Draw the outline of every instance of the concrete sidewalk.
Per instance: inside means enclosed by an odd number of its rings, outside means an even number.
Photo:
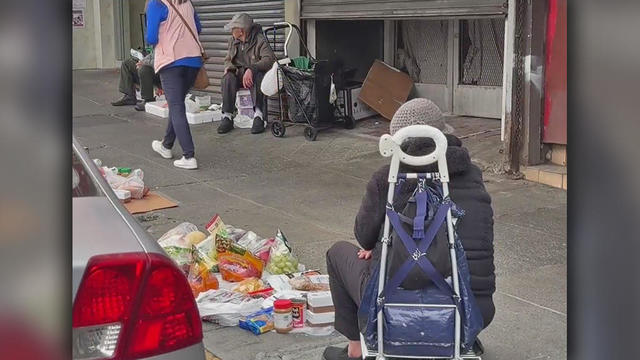
[[[76,71],[73,75],[73,133],[94,158],[99,158],[106,164],[143,169],[148,186],[178,201],[180,207],[139,215],[137,220],[156,237],[184,220],[202,226],[217,212],[225,223],[254,231],[263,236],[273,236],[279,227],[286,235],[300,261],[310,267],[325,270],[324,252],[337,240],[354,241],[353,222],[370,175],[386,161],[378,153],[374,135],[384,130],[385,121],[361,123],[352,131],[337,129],[320,133],[316,142],[305,141],[301,127],[288,128],[286,138],[276,139],[268,132],[256,136],[241,128],[226,135],[218,135],[213,124],[191,126],[200,170],[187,171],[174,168],[171,162],[156,155],[151,149],[150,142],[163,136],[166,120],[126,107],[113,107],[108,103],[117,98],[117,71]],[[493,199],[495,227],[495,262],[497,271],[496,316],[493,322],[480,336],[486,348],[484,359],[566,359],[566,191],[520,180],[512,180],[486,171],[485,184]],[[258,337],[238,328],[225,328],[205,323],[205,347],[223,360],[276,359],[319,359],[326,344],[345,343],[341,336],[317,337],[269,333]],[[450,121],[458,135],[468,135],[464,140],[474,161],[490,170],[498,158],[499,130],[499,121],[453,117]],[[181,150],[177,145],[174,154]]]

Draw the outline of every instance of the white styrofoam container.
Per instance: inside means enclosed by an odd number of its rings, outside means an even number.
[[[166,101],[156,101],[154,102],[147,102],[145,105],[145,111],[148,113],[164,118],[168,118],[169,114],[169,110],[168,105]]]
[[[219,121],[222,113],[206,110],[208,111],[202,111],[198,113],[186,113],[187,117],[188,123],[193,125],[198,124],[207,123],[215,121]],[[214,120],[215,117],[218,120]]]
[[[333,304],[330,291],[322,291],[318,292],[309,292],[307,295],[307,302],[310,306],[318,308],[322,307],[333,306]]]
[[[316,313],[306,310],[306,321],[310,323],[315,325],[322,324],[329,324],[334,323],[335,319],[335,312],[317,313]]]

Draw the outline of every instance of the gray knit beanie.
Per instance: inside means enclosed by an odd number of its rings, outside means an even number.
[[[425,98],[417,98],[406,102],[394,114],[390,123],[390,134],[393,135],[400,129],[412,125],[429,125],[439,129],[444,133],[451,133],[452,128],[444,121],[442,113],[438,106],[430,100]]]

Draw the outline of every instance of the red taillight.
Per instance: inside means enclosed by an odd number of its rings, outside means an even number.
[[[202,338],[202,327],[199,315],[192,292],[184,276],[172,262],[163,256],[151,255],[152,261],[149,277],[142,290],[142,299],[130,340],[128,354],[132,357],[146,357],[160,353],[164,353],[198,343]]]
[[[91,326],[124,321],[130,316],[132,306],[138,290],[148,260],[144,254],[121,254],[117,255],[97,256],[90,259],[82,281],[77,293],[73,308],[73,327]]]
[[[202,329],[198,311],[192,293],[185,277],[170,260],[161,255],[140,253],[97,256],[90,260],[76,297],[73,308],[74,346],[74,358],[110,357],[115,359],[145,357],[166,353],[198,343],[202,340]]]

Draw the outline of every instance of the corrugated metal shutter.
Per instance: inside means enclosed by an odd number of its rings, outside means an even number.
[[[205,65],[210,81],[210,86],[204,91],[211,94],[213,102],[221,102],[220,86],[224,68],[224,58],[226,54],[228,41],[230,33],[224,29],[224,25],[230,21],[234,14],[243,12],[248,14],[258,23],[264,26],[268,26],[279,21],[284,21],[284,0],[278,0],[274,1],[270,0],[261,1],[257,0],[192,0],[201,21],[202,27],[200,38],[209,58]],[[284,40],[283,32],[277,38],[279,43],[276,48],[277,53],[281,51]]]
[[[503,0],[402,0],[396,1],[392,0],[301,0],[301,19],[347,19],[380,18],[397,19],[423,17],[466,17],[473,16],[506,15],[507,9],[507,1]]]

